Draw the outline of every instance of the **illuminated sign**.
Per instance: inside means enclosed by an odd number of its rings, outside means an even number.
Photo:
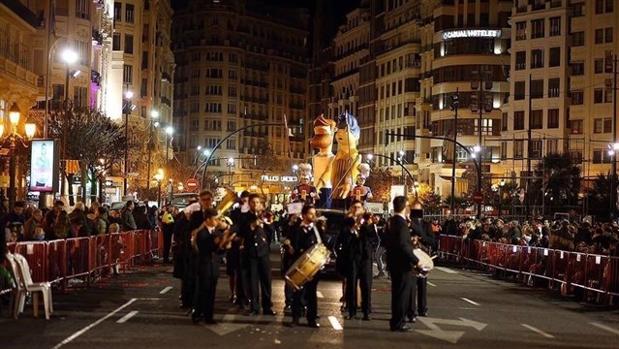
[[[34,140],[33,139],[31,147],[31,161],[30,166],[31,172],[29,190],[33,192],[52,192],[57,191],[58,183],[58,150],[54,140],[44,139]]]
[[[262,175],[260,180],[267,182],[297,182],[298,178],[295,176],[280,176],[270,175],[272,176],[266,175]]]
[[[501,30],[483,29],[465,29],[461,30],[457,30],[443,31],[442,36],[443,40],[446,40],[456,38],[472,38],[476,37],[483,38],[496,38],[501,37]]]

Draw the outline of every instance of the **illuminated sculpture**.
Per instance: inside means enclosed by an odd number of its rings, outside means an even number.
[[[366,163],[361,163],[359,166],[359,170],[360,172],[357,176],[356,180],[356,184],[350,194],[350,201],[360,201],[364,203],[368,200],[372,199],[373,196],[370,187],[365,186],[365,182],[370,173],[370,166]]]
[[[348,112],[339,117],[335,138],[338,144],[337,152],[333,161],[332,178],[333,188],[332,197],[334,201],[334,205],[339,208],[345,207],[348,198],[353,188],[353,181],[360,172],[359,167],[361,163],[361,158],[357,149],[357,146],[360,134],[360,129],[356,118]]]
[[[299,164],[298,168],[299,184],[295,188],[292,194],[292,198],[293,202],[305,202],[303,203],[314,205],[318,195],[316,187],[312,185],[311,181],[312,171],[312,165],[305,163]]]
[[[314,185],[319,192],[320,200],[319,207],[326,208],[330,208],[331,204],[332,182],[332,166],[334,158],[334,154],[332,153],[333,139],[336,128],[336,121],[326,118],[321,114],[314,122],[314,135],[310,142],[311,147],[319,151],[312,157],[314,180]]]

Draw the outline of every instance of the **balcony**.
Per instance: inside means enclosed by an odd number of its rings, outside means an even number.
[[[94,28],[92,28],[92,42],[93,46],[101,47],[103,44],[104,39],[103,36],[102,32]]]
[[[98,71],[94,70],[91,70],[91,83],[92,83],[100,87],[101,85],[101,75]]]
[[[167,105],[170,106],[171,106],[171,102],[169,98],[163,96],[160,98],[162,103]]]

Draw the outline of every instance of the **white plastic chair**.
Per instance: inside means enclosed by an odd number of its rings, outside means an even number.
[[[26,298],[27,291],[25,290],[23,282],[21,275],[21,271],[19,265],[16,261],[12,253],[8,253],[6,256],[10,266],[12,274],[15,280],[15,287],[13,291],[13,296],[12,300],[11,309],[12,315],[14,319],[18,318],[19,314],[23,312]]]
[[[48,321],[52,312],[53,314],[53,306],[51,285],[49,282],[33,283],[31,276],[31,270],[25,257],[19,254],[15,254],[14,257],[20,268],[24,287],[26,291],[32,293],[33,303],[33,308],[34,316],[38,318],[39,304],[39,292],[42,296],[45,313],[45,317]]]

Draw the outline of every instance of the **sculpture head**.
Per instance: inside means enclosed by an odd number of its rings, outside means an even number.
[[[331,148],[333,144],[333,135],[336,129],[336,123],[334,120],[325,118],[323,114],[319,115],[314,122],[314,137],[310,140],[310,144],[312,148],[317,149],[321,153],[325,153],[330,152]]]
[[[346,151],[349,149],[356,149],[357,145],[360,135],[360,128],[358,124],[357,119],[352,115],[347,112],[339,116],[338,121],[336,135],[336,141],[338,142],[339,148],[337,148]]]
[[[312,166],[308,163],[302,163],[298,165],[298,176],[301,183],[306,182],[305,184],[309,183],[310,180],[312,175]]]

